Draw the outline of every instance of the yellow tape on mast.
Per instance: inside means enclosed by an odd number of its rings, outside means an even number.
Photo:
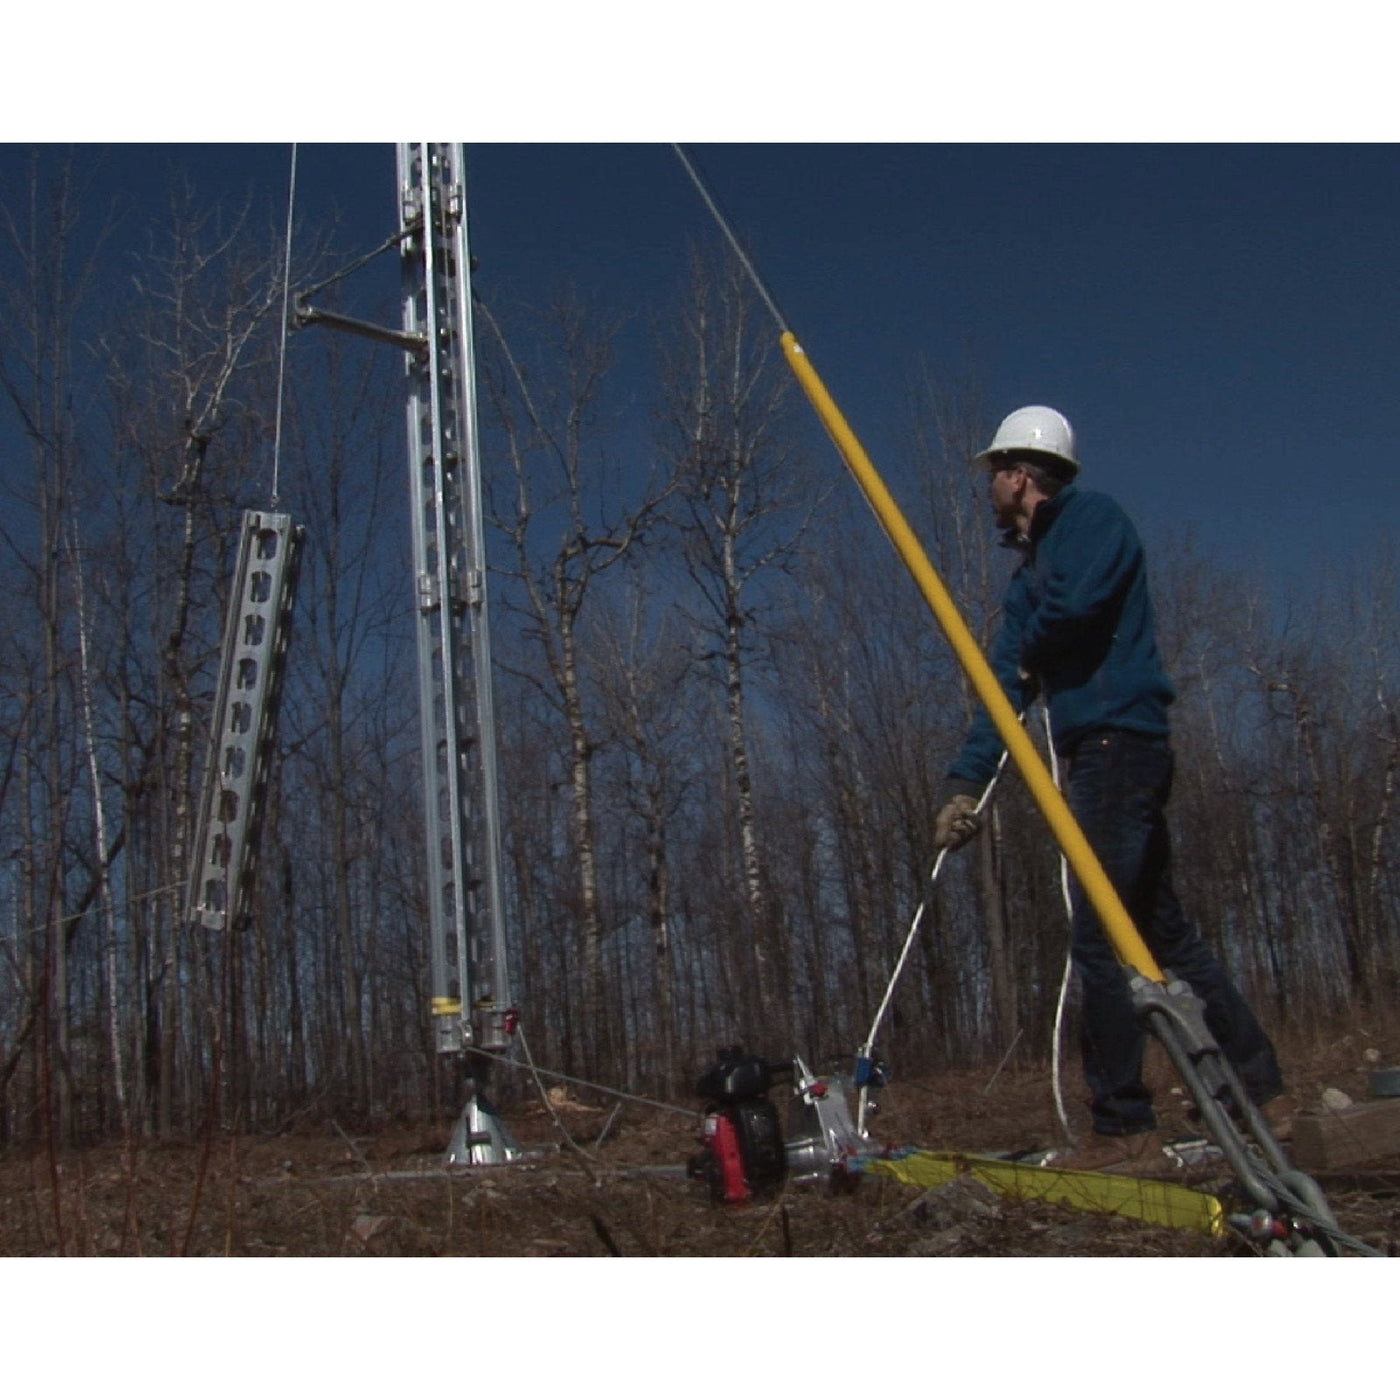
[[[781,338],[782,348],[792,370],[944,632],[1011,756],[1101,921],[1120,959],[1154,982],[1166,981],[1080,828],[951,597],[870,460],[793,334],[785,329]]]

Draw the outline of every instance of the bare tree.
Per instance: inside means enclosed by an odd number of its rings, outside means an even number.
[[[909,389],[910,417],[908,431],[911,459],[917,470],[930,557],[983,651],[988,651],[1000,622],[1000,602],[1011,560],[999,558],[985,496],[985,477],[971,465],[973,456],[986,442],[987,432],[981,393],[970,371],[960,378],[939,378],[926,365]],[[993,1044],[1010,1045],[1027,1020],[1021,1006],[1026,981],[1024,947],[1019,957],[1013,952],[1006,827],[994,806],[992,820],[985,824],[976,846],[990,989],[990,1031]],[[965,728],[977,704],[969,679],[959,671],[956,682]],[[1033,733],[1035,716],[1026,716]]]
[[[221,212],[196,210],[189,189],[176,189],[167,226],[155,234],[134,278],[138,311],[111,330],[104,343],[122,489],[135,489],[125,546],[136,614],[150,631],[127,662],[136,666],[149,640],[155,660],[141,683],[126,686],[134,708],[130,723],[144,750],[142,769],[131,778],[148,803],[153,824],[143,828],[150,885],[169,891],[152,934],[148,976],[159,997],[147,1008],[159,1055],[144,1066],[156,1079],[155,1119],[163,1134],[175,1127],[177,1062],[182,1026],[183,883],[192,836],[200,712],[196,685],[211,687],[236,502],[245,505],[266,419],[240,397],[251,370],[271,353],[270,332],[281,304],[282,258],[274,240],[261,241],[250,230],[247,208],[226,221]],[[205,990],[210,1006],[219,999],[212,982]]]
[[[677,341],[668,354],[668,446],[681,480],[673,518],[680,535],[684,565],[695,590],[695,621],[705,645],[700,657],[723,687],[734,838],[741,856],[744,944],[752,960],[753,1016],[758,1023],[771,1019],[787,1030],[792,1010],[783,936],[761,833],[754,784],[747,693],[760,639],[754,626],[766,593],[793,561],[820,496],[804,478],[785,417],[793,391],[771,336],[760,336],[755,324],[756,305],[741,267],[731,260],[715,270],[694,259],[688,306]]]
[[[78,687],[81,706],[81,722],[91,794],[94,834],[93,865],[100,892],[103,950],[102,964],[105,986],[106,1040],[110,1057],[111,1081],[118,1108],[120,1125],[125,1135],[131,1129],[124,1065],[125,1058],[119,1005],[118,936],[115,900],[110,875],[114,852],[109,842],[106,793],[101,769],[95,712],[93,667],[89,643],[90,621],[88,616],[80,534],[75,520],[70,525],[70,551],[78,645]]]
[[[394,748],[394,734],[411,735],[415,716],[394,698],[412,693],[401,681],[412,579],[384,540],[407,537],[407,521],[398,532],[388,528],[398,501],[386,455],[402,410],[397,384],[380,374],[373,358],[349,356],[339,337],[322,342],[316,383],[324,387],[325,403],[296,401],[295,431],[287,436],[297,460],[292,480],[308,532],[308,560],[301,592],[304,623],[299,632],[299,677],[288,739],[294,769],[321,820],[301,823],[311,849],[320,852],[330,885],[329,935],[338,967],[342,1006],[335,1038],[348,1103],[362,1105],[373,1099],[372,970],[379,931],[366,893],[384,882],[378,867],[386,835],[381,822],[386,744]]]
[[[46,941],[41,976],[30,985],[42,988],[41,1020],[46,1032],[38,1047],[44,1081],[56,1090],[57,1136],[68,1141],[74,1129],[70,1030],[69,953],[76,926],[65,916],[65,865],[73,808],[75,749],[69,592],[63,535],[70,515],[82,451],[83,422],[80,407],[91,392],[78,355],[78,330],[90,290],[105,229],[83,251],[81,182],[67,159],[54,166],[37,151],[32,158],[24,208],[0,205],[0,234],[17,271],[0,288],[5,321],[11,332],[0,352],[0,384],[29,448],[33,473],[26,487],[16,485],[17,509],[0,531],[11,559],[27,582],[22,594],[33,607],[38,639],[30,674],[34,705],[25,704],[28,743],[34,745],[25,773],[40,785],[41,801],[33,803],[27,790],[23,845],[28,928],[41,919]],[[53,1075],[50,1050],[58,1063]]]
[[[636,1031],[656,1046],[656,1057],[648,1063],[661,1091],[672,1092],[680,1082],[677,1048],[678,997],[675,940],[674,856],[672,848],[676,824],[691,785],[693,761],[686,726],[694,723],[694,710],[684,692],[693,675],[690,650],[672,612],[651,607],[649,581],[639,578],[614,616],[601,619],[596,628],[600,689],[609,725],[623,758],[616,801],[641,824],[645,920],[653,954],[649,981],[654,990],[654,1011],[638,1012]]]
[[[543,675],[532,678],[563,724],[568,750],[568,783],[572,801],[572,855],[576,865],[579,930],[582,952],[585,1019],[598,1052],[605,1055],[613,1037],[605,1011],[603,945],[606,930],[599,885],[594,787],[594,761],[598,740],[588,713],[581,631],[588,602],[600,579],[636,553],[671,488],[668,480],[643,481],[632,489],[635,505],[609,490],[603,476],[606,462],[597,420],[616,327],[593,331],[581,306],[562,302],[549,317],[556,361],[543,388],[533,387],[523,364],[513,356],[497,321],[487,315],[498,353],[488,360],[487,385],[511,487],[488,490],[493,522],[506,539],[512,562],[505,571],[518,588],[506,601],[524,615],[544,666]]]

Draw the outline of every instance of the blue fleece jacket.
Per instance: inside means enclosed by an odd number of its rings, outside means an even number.
[[[1007,586],[1002,624],[990,656],[991,665],[1018,714],[1041,692],[1047,701],[1055,747],[1063,753],[1088,731],[1106,726],[1165,736],[1174,689],[1159,659],[1143,549],[1133,524],[1114,500],[1101,493],[1068,486],[1033,512],[1029,540],[1019,543],[1025,557]],[[1004,746],[984,707],[979,705],[966,741],[948,776],[979,788],[991,779]]]

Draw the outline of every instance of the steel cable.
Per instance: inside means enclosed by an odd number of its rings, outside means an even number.
[[[276,511],[279,501],[280,457],[282,434],[284,394],[290,294],[290,278],[296,183],[297,144],[293,143],[291,148],[283,270],[282,309],[275,417],[271,496],[271,508]]]
[[[532,1075],[546,1077],[608,1095],[613,1098],[693,1118],[699,1117],[699,1111],[652,1099],[561,1072],[538,1067],[527,1053],[528,1065],[524,1066],[510,1056],[493,1052],[477,1047],[471,1047],[471,1053],[518,1070],[527,1068]]]
[[[789,328],[775,300],[759,276],[752,262],[690,159],[679,144],[671,143],[673,149],[715,221],[776,322],[781,333],[788,333]]]

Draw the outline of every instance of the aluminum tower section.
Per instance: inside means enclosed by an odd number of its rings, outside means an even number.
[[[254,881],[259,832],[265,804],[304,530],[285,514],[245,511],[237,562],[226,618],[213,730],[187,901],[189,922],[216,929],[236,930],[246,919]]]
[[[508,1046],[507,1013],[509,1002],[503,918],[495,736],[473,350],[463,148],[460,144],[399,144],[398,151],[404,332],[423,347],[406,355],[413,550],[417,590],[417,641],[427,842],[434,1020],[437,1050],[448,1054],[473,1047],[498,1050]]]

